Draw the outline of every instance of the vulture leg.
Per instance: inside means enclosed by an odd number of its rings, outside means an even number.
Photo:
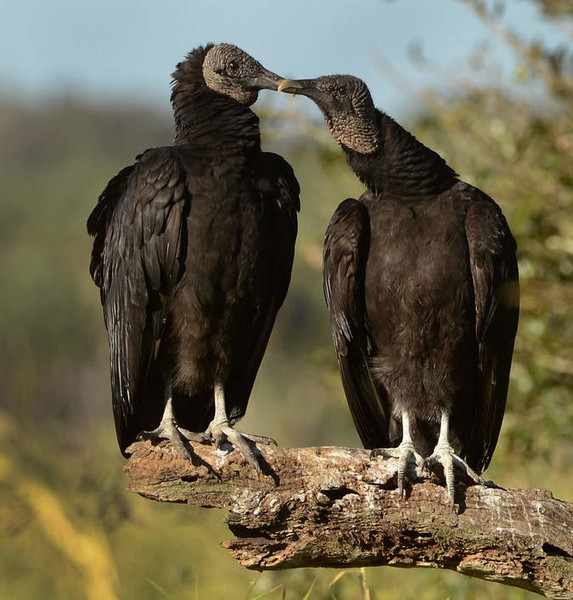
[[[439,438],[433,452],[424,462],[425,468],[430,469],[439,463],[443,468],[450,505],[451,509],[454,510],[455,492],[454,466],[458,469],[472,481],[477,484],[484,484],[484,480],[461,458],[457,455],[449,442],[449,414],[444,411],[441,417]]]
[[[236,447],[245,459],[255,470],[259,475],[261,471],[259,462],[249,442],[257,442],[265,444],[272,444],[277,445],[276,441],[269,437],[243,433],[236,430],[229,422],[226,409],[224,385],[221,383],[216,383],[214,388],[215,410],[215,415],[213,420],[209,425],[205,433],[213,439],[217,448],[220,448],[226,440]]]
[[[209,440],[205,433],[195,433],[178,426],[173,411],[171,392],[171,385],[168,388],[168,396],[162,418],[158,427],[151,431],[142,432],[139,437],[143,439],[165,439],[169,440],[176,450],[183,456],[191,461],[193,456],[185,444],[184,440],[199,442],[204,443]]]
[[[404,483],[408,467],[421,467],[424,463],[423,459],[416,450],[413,443],[410,430],[410,422],[409,415],[406,411],[402,413],[402,423],[403,435],[402,440],[398,447],[394,448],[377,448],[372,451],[372,457],[381,455],[386,458],[398,458],[399,460],[397,479],[399,493],[403,498],[404,494]]]

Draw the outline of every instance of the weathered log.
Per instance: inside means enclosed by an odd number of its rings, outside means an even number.
[[[326,447],[294,448],[261,447],[264,475],[258,476],[236,451],[226,454],[208,445],[193,445],[194,462],[186,461],[165,442],[155,446],[147,441],[134,444],[126,469],[130,479],[129,490],[155,500],[230,509],[226,521],[236,539],[222,543],[244,567],[258,570],[303,567],[351,567],[384,565],[446,568],[471,576],[520,587],[554,599],[573,598],[573,505],[553,498],[549,491],[533,489],[505,489],[493,486],[458,486],[458,510],[451,512],[445,489],[434,479],[417,479],[412,485],[407,499],[400,498],[396,486],[396,459],[371,458],[367,450]]]

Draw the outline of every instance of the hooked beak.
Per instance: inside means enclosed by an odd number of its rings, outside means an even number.
[[[306,96],[315,101],[320,101],[323,95],[323,93],[317,88],[315,79],[303,79],[297,80],[287,79],[283,79],[279,84],[276,91]]]
[[[284,79],[280,76],[270,71],[263,69],[260,74],[249,82],[251,89],[261,90],[266,89],[276,91],[278,91],[278,86]]]
[[[298,81],[290,79],[284,79],[278,84],[277,91],[280,92],[291,93],[296,94],[298,90],[302,87]]]

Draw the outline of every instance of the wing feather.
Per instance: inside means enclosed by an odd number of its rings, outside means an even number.
[[[371,379],[368,358],[371,347],[365,308],[364,289],[365,272],[369,246],[370,230],[368,211],[364,204],[354,199],[347,199],[339,205],[332,218],[326,232],[324,249],[323,272],[323,282],[326,301],[330,311],[332,333],[344,389],[354,422],[364,446],[368,448],[385,447],[390,446],[389,433],[390,414],[387,395],[384,390],[378,390]]]
[[[162,331],[170,293],[182,274],[184,249],[182,243],[185,224],[184,214],[190,199],[185,189],[185,174],[175,151],[170,148],[155,148],[143,153],[136,164],[121,171],[106,187],[88,222],[88,230],[95,238],[92,259],[92,275],[101,288],[104,316],[109,338],[113,404],[118,442],[123,452],[141,430],[157,425],[155,421],[162,408],[152,406],[145,400],[144,387]]]
[[[465,224],[470,257],[470,266],[474,289],[476,316],[476,337],[478,348],[480,383],[478,412],[471,439],[466,451],[468,463],[479,473],[487,468],[497,442],[505,408],[513,349],[519,314],[519,290],[516,245],[505,219],[498,206],[487,196],[481,194],[479,199],[471,205],[466,215]]]
[[[297,213],[300,209],[299,184],[290,165],[280,156],[273,153],[261,153],[258,172],[258,187],[266,198],[269,225],[268,238],[270,250],[270,280],[267,294],[263,299],[265,306],[265,318],[253,341],[253,346],[244,363],[229,376],[226,392],[230,407],[229,416],[233,422],[244,416],[249,397],[273,327],[277,313],[284,301],[290,282],[297,231]]]

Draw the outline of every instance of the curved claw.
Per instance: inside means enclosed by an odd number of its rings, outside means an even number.
[[[410,440],[404,440],[397,448],[379,448],[372,450],[371,457],[382,456],[386,458],[398,458],[397,482],[398,490],[401,497],[404,498],[405,494],[404,484],[407,478],[408,467],[420,468],[424,461]]]
[[[261,467],[260,462],[255,454],[257,450],[255,443],[274,444],[276,445],[276,441],[271,438],[260,436],[242,433],[236,430],[229,422],[226,409],[225,400],[225,390],[224,386],[221,382],[217,382],[214,387],[215,410],[215,414],[205,433],[213,439],[217,448],[220,448],[226,439],[235,447],[236,447],[248,463],[254,468],[259,476],[261,472]]]
[[[217,449],[220,449],[226,441],[235,447],[241,454],[246,461],[254,468],[259,476],[261,473],[261,468],[260,461],[257,457],[255,444],[260,443],[268,445],[277,445],[276,441],[270,437],[251,434],[241,432],[235,429],[227,422],[211,423],[207,429],[206,433],[214,442]]]
[[[165,439],[169,440],[174,448],[184,457],[190,461],[194,460],[191,453],[185,442],[190,441],[204,443],[209,440],[208,436],[204,433],[196,433],[183,428],[178,425],[173,412],[172,398],[169,397],[166,402],[164,412],[159,426],[153,430],[149,431],[143,431],[138,435],[138,439]]]
[[[432,454],[424,462],[424,468],[431,471],[434,466],[439,464],[443,469],[446,482],[446,487],[451,510],[454,511],[455,497],[455,470],[465,475],[467,480],[482,486],[485,482],[462,458],[457,455],[450,444],[439,444],[434,450]]]
[[[249,442],[247,437],[236,430],[229,425],[221,425],[216,438],[217,447],[219,448],[225,437],[235,448],[237,448],[245,460],[254,468],[258,475],[260,475],[261,471],[259,462]]]
[[[154,440],[165,439],[169,440],[178,453],[192,462],[192,454],[185,444],[185,441],[200,441],[192,436],[198,435],[178,427],[174,419],[164,419],[157,428],[151,431],[142,431],[137,438]]]

